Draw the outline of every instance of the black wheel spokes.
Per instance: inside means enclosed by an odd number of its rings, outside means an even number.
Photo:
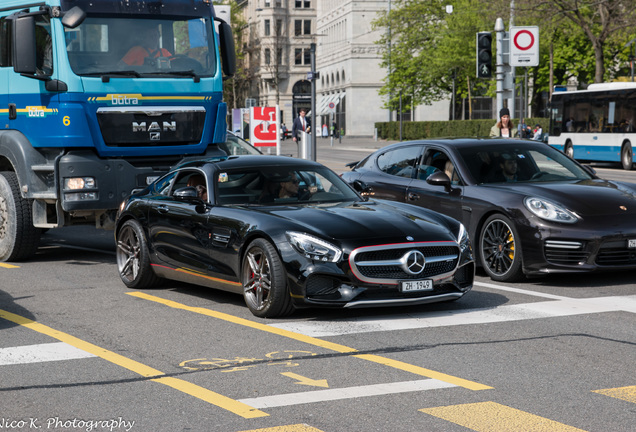
[[[508,226],[500,221],[495,221],[488,226],[484,234],[482,252],[485,261],[488,265],[489,269],[495,274],[499,275],[507,273],[512,266],[514,259],[514,238]]]

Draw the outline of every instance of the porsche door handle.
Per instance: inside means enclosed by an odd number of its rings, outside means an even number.
[[[166,206],[160,205],[162,206],[158,206],[157,209],[158,212],[164,214],[169,212],[169,208]]]
[[[407,193],[407,199],[410,201],[415,201],[420,199],[420,195],[416,193],[412,192],[408,192],[410,193]]]

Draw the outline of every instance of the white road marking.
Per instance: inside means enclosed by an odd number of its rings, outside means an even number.
[[[50,343],[34,345],[5,348],[0,349],[0,365],[9,365],[56,361],[97,357],[94,355],[62,342]]]
[[[241,402],[258,409],[322,402],[362,397],[429,390],[445,388],[456,387],[455,385],[434,379],[421,380],[372,385],[333,389],[284,394],[245,399],[238,400]]]
[[[304,321],[269,324],[274,327],[295,332],[314,337],[323,337],[382,331],[389,331],[439,327],[515,321],[620,311],[636,313],[636,295],[626,296],[577,299],[515,288],[477,282],[476,285],[538,297],[552,299],[549,301],[520,304],[484,309],[473,309],[433,312],[428,311],[416,314],[405,315],[401,314],[325,321]]]

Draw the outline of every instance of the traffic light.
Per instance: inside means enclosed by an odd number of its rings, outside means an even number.
[[[492,36],[490,32],[477,32],[476,55],[476,74],[477,78],[492,78]]]

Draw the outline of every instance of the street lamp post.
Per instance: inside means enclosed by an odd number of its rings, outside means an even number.
[[[316,138],[318,129],[316,123],[316,51],[316,43],[311,42],[310,47],[311,86],[311,128],[312,126],[311,135],[311,159],[315,162],[317,159],[317,153],[316,149],[317,143]]]

